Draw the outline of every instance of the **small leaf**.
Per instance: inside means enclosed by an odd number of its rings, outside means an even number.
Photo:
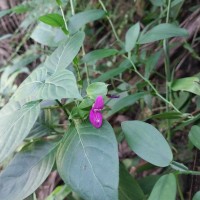
[[[175,200],[176,198],[176,179],[174,175],[172,174],[169,174],[162,176],[156,183],[152,191],[148,200]]]
[[[40,21],[51,26],[56,27],[61,27],[61,29],[64,25],[64,21],[61,15],[60,15],[56,13],[50,13],[52,14],[47,14],[40,17],[39,18]]]
[[[13,11],[10,9],[6,9],[8,10],[1,10],[0,13],[0,18],[4,17],[6,15],[11,13]]]
[[[200,127],[196,125],[194,127],[193,125],[189,133],[189,138],[192,143],[196,148],[200,149]]]
[[[200,87],[199,78],[197,77],[186,77],[188,78],[184,78],[178,79],[173,81],[171,87],[173,91],[185,91],[190,92],[195,94],[200,95]]]
[[[0,175],[0,198],[8,200],[21,200],[27,197],[35,191],[45,180],[49,174],[53,166],[55,159],[55,147],[58,145],[55,143],[46,142],[44,143],[39,142],[35,144],[31,144],[15,156],[14,158],[4,171]]]
[[[143,92],[139,92],[141,93],[137,93],[135,94],[129,95],[121,99],[114,104],[111,108],[106,115],[106,119],[107,118],[118,112],[124,108],[125,108],[132,105],[138,101],[140,99],[144,97],[147,93]]]
[[[95,9],[94,10],[90,10],[78,13],[74,15],[70,18],[69,17],[68,29],[69,27],[69,32],[72,34],[76,32],[86,24],[93,21],[97,20],[101,18],[105,15],[105,12],[103,10]]]
[[[99,49],[97,50],[91,51],[91,52],[87,54],[83,57],[82,62],[90,64],[94,64],[97,61],[104,58],[115,55],[118,51],[115,49]]]
[[[31,75],[23,82],[14,94],[12,98],[12,99],[17,101],[24,100],[28,101],[41,100],[41,99],[46,100],[50,100],[66,98],[76,98],[80,99],[82,98],[79,93],[75,78],[72,72],[68,70],[62,70],[58,71],[51,76],[48,76],[47,69],[43,67],[40,67],[33,71]]]
[[[72,190],[79,194],[83,199],[98,200],[118,200],[118,194],[119,164],[118,157],[117,142],[112,128],[108,122],[104,120],[103,125],[100,129],[94,128],[89,122],[85,122],[81,124],[71,127],[66,134],[66,136],[63,141],[58,150],[57,161],[57,167],[60,175],[64,182],[72,188]]]
[[[168,144],[165,139],[159,131],[151,125],[141,121],[124,121],[126,122],[122,122],[122,129],[125,135],[127,141],[131,149],[139,156],[143,159],[154,165],[162,167],[165,167],[169,165],[172,160],[173,156],[170,148]]]
[[[173,24],[163,23],[164,24],[160,24],[154,27],[146,33],[140,36],[138,43],[141,44],[143,44],[148,43],[165,39],[173,37],[187,37],[188,35],[188,33],[186,29],[180,28]]]
[[[153,115],[152,114],[149,118],[148,116],[148,119],[178,119],[183,117],[182,113],[175,112],[171,111],[172,112],[166,112]]]
[[[100,81],[104,82],[122,73],[126,70],[130,68],[132,66],[130,62],[128,60],[124,60],[118,67],[110,70],[106,72],[101,75],[96,79],[95,80],[96,82]]]
[[[165,2],[162,0],[150,0],[151,3],[155,6],[163,6]]]
[[[132,177],[131,176],[127,171],[123,165],[121,163],[120,168],[120,173],[119,190],[119,200],[133,200],[131,199],[138,200],[144,200],[145,198],[144,194],[142,190],[136,180]]]
[[[52,73],[56,72],[58,70],[64,69],[70,65],[73,61],[73,60],[78,53],[83,43],[85,35],[83,32],[77,32],[76,34],[72,36],[60,45],[59,46],[47,59],[44,64],[48,71]]]
[[[47,200],[62,200],[66,198],[71,192],[71,188],[70,187],[66,185],[61,185],[63,186],[57,186],[54,190],[46,199]]]
[[[196,192],[192,199],[193,200],[200,200],[200,191]]]
[[[177,161],[172,161],[172,163],[170,165],[172,168],[178,171],[183,172],[188,171],[188,166],[187,168],[184,164],[176,162]]]
[[[27,104],[26,104],[21,108],[19,110],[19,107],[11,104],[8,104],[8,108],[3,109],[3,113],[0,114],[0,162],[2,161],[12,153],[22,142],[29,133],[35,122],[36,121],[40,111],[40,106],[39,102],[32,102]],[[7,110],[11,112],[8,113],[4,112]]]
[[[130,52],[135,46],[137,40],[140,32],[140,27],[139,23],[137,23],[130,28],[129,29],[126,34],[125,39],[125,48],[126,52]]]
[[[93,99],[97,99],[95,98],[100,95],[102,96],[106,96],[106,95],[108,91],[107,87],[108,85],[102,82],[96,82],[91,84],[87,87],[86,91],[88,96]]]
[[[149,79],[150,76],[153,70],[155,69],[159,59],[161,55],[162,51],[157,51],[159,52],[154,52],[154,54],[149,57],[148,58],[145,62],[145,78]]]

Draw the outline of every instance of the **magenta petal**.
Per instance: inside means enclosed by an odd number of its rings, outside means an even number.
[[[96,128],[100,128],[102,125],[103,120],[103,116],[102,116],[101,112],[95,112],[92,108],[89,115],[89,118],[92,125]]]
[[[104,105],[104,101],[102,96],[98,96],[95,101],[94,106],[93,104],[93,109],[95,109],[99,110],[103,109]]]

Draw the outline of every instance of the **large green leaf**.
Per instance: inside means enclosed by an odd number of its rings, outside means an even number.
[[[57,145],[56,143],[48,142],[42,143],[44,142],[39,142],[36,144],[31,144],[23,150],[17,154],[11,162],[7,167],[0,175],[0,195],[1,199],[10,200],[21,200],[27,197],[37,189],[45,180],[49,174],[53,166],[55,159],[55,148]]]
[[[72,72],[64,69],[56,72],[53,75],[49,76],[46,68],[42,67],[38,68],[34,71],[32,73],[20,86],[14,94],[12,98],[13,99],[18,101],[19,100],[27,99],[27,101],[40,100],[40,99],[47,100],[51,100],[65,98],[76,98],[80,99],[82,98],[79,93],[75,78]]]
[[[96,200],[118,200],[118,190],[119,168],[118,153],[117,146],[117,142],[112,128],[108,122],[104,121],[102,127],[98,129],[94,128],[89,122],[85,122],[79,125],[76,125],[76,127],[72,126],[67,133],[58,151],[57,160],[57,165],[59,173],[64,182],[72,188],[76,192],[85,199]]]
[[[95,50],[90,52],[83,57],[82,61],[89,64],[92,64],[101,59],[111,56],[115,55],[118,51],[115,49],[97,49],[99,50]]]
[[[118,112],[122,109],[132,105],[138,101],[140,99],[144,97],[147,93],[143,92],[139,92],[141,93],[137,93],[135,94],[129,95],[121,99],[114,104],[111,108],[106,115],[106,117],[109,117],[114,114]]]
[[[61,41],[65,39],[66,37],[62,30],[43,23],[39,23],[35,28],[32,33],[30,37],[35,41],[43,45],[44,45],[52,47],[57,47]]]
[[[192,200],[200,200],[200,191],[199,191],[194,195]]]
[[[151,125],[141,121],[128,121],[122,122],[122,128],[125,135],[127,141],[131,149],[139,156],[145,160],[157,166],[164,167],[169,165],[172,160],[173,156],[170,148],[168,144],[165,139],[159,131]]]
[[[40,106],[39,102],[31,102],[27,104],[26,104],[21,108],[19,110],[19,106],[18,104],[15,108],[15,105],[11,106],[13,104],[9,104],[8,106],[9,107],[4,109],[0,115],[0,162],[2,161],[14,151],[22,142],[29,133],[35,122],[36,121],[40,111]],[[9,112],[7,113],[4,111],[8,110]]]
[[[174,175],[172,174],[169,174],[162,176],[156,183],[152,191],[148,200],[175,200],[176,198],[176,179]]]
[[[155,184],[158,180],[160,177],[160,175],[151,175],[144,177],[138,180],[138,182],[143,191],[145,195],[149,195],[151,192]]]
[[[189,138],[193,145],[199,149],[200,149],[200,127],[196,125],[194,127],[193,125],[189,133]]]
[[[173,37],[187,37],[188,35],[188,33],[186,29],[180,28],[173,24],[163,23],[164,24],[160,24],[154,27],[146,33],[140,36],[138,43],[141,44],[149,43],[152,42],[156,41]]]
[[[200,89],[199,78],[197,77],[186,77],[188,78],[184,78],[178,79],[173,81],[171,87],[173,91],[185,91],[190,92],[195,94],[200,95]]]
[[[137,40],[140,32],[140,27],[139,23],[136,23],[136,24],[130,27],[127,32],[125,38],[125,48],[126,52],[130,52],[135,46]]]
[[[98,9],[93,9],[95,10],[90,10],[82,12],[76,14],[70,18],[69,19],[68,25],[69,31],[72,34],[76,32],[86,24],[93,21],[97,20],[101,18],[105,15],[105,11]]]
[[[136,180],[132,177],[131,176],[127,171],[123,165],[121,163],[120,168],[120,173],[119,190],[119,200],[144,200],[145,198],[144,194],[142,190]]]
[[[48,70],[49,72],[53,73],[59,70],[64,69],[71,64],[73,60],[78,53],[80,49],[83,44],[83,41],[85,36],[84,32],[78,32],[74,35],[69,37],[66,41],[59,45],[59,46],[47,59],[44,64],[44,65]]]

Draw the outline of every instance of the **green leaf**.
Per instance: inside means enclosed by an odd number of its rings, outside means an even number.
[[[129,95],[121,99],[114,104],[111,108],[106,115],[106,119],[107,118],[118,112],[124,108],[125,108],[132,105],[138,101],[140,99],[144,97],[147,93],[143,92],[139,92],[141,93],[137,93],[135,94]]]
[[[84,32],[77,32],[76,34],[72,36],[67,40],[60,45],[59,46],[47,59],[44,64],[46,68],[47,68],[49,72],[53,73],[57,71],[65,68],[69,66],[73,61],[73,60],[78,53],[80,49],[83,44],[84,39],[85,35]]]
[[[43,143],[39,142],[36,144],[31,144],[24,150],[18,153],[4,171],[0,174],[0,196],[2,199],[11,200],[15,199],[16,200],[21,200],[27,197],[35,191],[45,180],[51,171],[55,160],[55,148],[58,144],[47,142]]]
[[[97,50],[91,51],[91,52],[87,54],[82,58],[82,62],[90,64],[94,64],[97,61],[104,58],[115,55],[118,51],[115,49],[99,49]]]
[[[10,9],[6,9],[8,10],[1,10],[0,13],[0,18],[4,17],[6,15],[11,13],[13,11]]]
[[[119,67],[110,70],[106,72],[101,75],[96,79],[95,80],[96,82],[100,81],[104,82],[120,74],[131,67],[132,66],[130,62],[131,61],[125,60],[118,66]]]
[[[43,23],[39,23],[35,28],[32,33],[30,37],[35,41],[43,45],[49,46],[52,47],[57,47],[60,43],[62,41],[66,38],[66,36],[61,29],[59,29]]]
[[[176,198],[176,179],[174,175],[172,174],[169,174],[162,176],[156,183],[152,191],[148,200],[175,200]]]
[[[40,67],[33,71],[29,77],[23,82],[14,94],[12,98],[12,99],[17,101],[19,100],[23,100],[30,101],[43,99],[44,100],[52,100],[66,98],[76,98],[80,99],[82,98],[79,93],[75,78],[72,72],[68,70],[62,70],[58,71],[52,75],[48,76],[47,69],[43,67]]]
[[[125,135],[127,141],[131,149],[139,156],[143,159],[154,165],[162,167],[165,167],[169,165],[172,160],[173,156],[170,148],[168,144],[162,134],[155,128],[151,125],[141,121],[128,121],[122,122],[122,129]]]
[[[25,5],[21,4],[21,5],[16,6],[12,8],[11,9],[13,13],[20,14],[25,13],[33,9],[28,5],[29,4]]]
[[[57,160],[57,165],[59,173],[64,182],[72,188],[72,190],[79,194],[82,198],[86,199],[95,200],[118,200],[118,192],[119,166],[118,155],[117,142],[112,128],[108,122],[104,121],[102,127],[98,129],[94,128],[89,122],[85,122],[79,125],[73,126],[69,129],[58,151]]]
[[[150,76],[153,70],[155,69],[159,59],[161,55],[162,51],[157,51],[159,52],[156,52],[152,55],[149,57],[148,58],[145,62],[145,78],[149,79]]]
[[[149,195],[151,192],[155,184],[158,180],[160,177],[160,175],[149,175],[151,176],[147,176],[138,180],[138,182],[143,191],[145,195]]]
[[[130,28],[128,30],[125,37],[125,48],[126,52],[129,52],[135,47],[137,39],[138,39],[140,31],[140,27],[139,23],[137,23]]]
[[[142,190],[136,180],[130,175],[122,164],[120,164],[120,173],[119,190],[119,200],[144,200],[145,198],[144,194]]]
[[[183,114],[181,113],[170,111],[172,112],[166,112],[153,115],[152,114],[149,118],[148,116],[148,119],[178,119],[183,117]]]
[[[188,171],[188,167],[181,163],[175,162],[177,161],[172,161],[171,165],[170,163],[171,168],[172,168],[180,172],[183,172]]]
[[[197,191],[195,195],[194,195],[192,200],[200,200],[200,191],[198,191],[198,193]]]
[[[71,188],[67,187],[69,186],[63,185],[61,186],[57,186],[54,190],[46,199],[47,200],[62,200],[66,198],[71,192]]]
[[[2,161],[12,153],[22,142],[29,133],[35,122],[36,121],[40,111],[40,106],[39,102],[33,102],[26,104],[21,108],[19,110],[19,104],[18,106],[11,104],[7,104],[8,107],[3,109],[3,110],[0,114],[0,162]],[[6,110],[10,112],[7,113]]]
[[[146,33],[140,36],[138,43],[141,44],[143,44],[148,43],[165,39],[173,37],[187,37],[188,35],[188,33],[186,29],[180,28],[173,24],[163,23],[164,24],[160,24],[154,27]]]
[[[192,143],[196,148],[200,149],[200,127],[196,125],[192,126],[192,127],[189,133],[189,138]]]
[[[61,29],[64,25],[64,21],[61,15],[56,13],[50,13],[52,14],[47,14],[39,17],[39,20],[44,23],[54,27],[61,27]]]
[[[150,0],[151,3],[155,6],[163,6],[165,2],[162,0]]]
[[[171,87],[173,91],[185,91],[190,92],[195,94],[200,95],[200,87],[199,78],[197,77],[186,77],[188,78],[184,78],[178,79],[173,81]]]
[[[101,18],[105,15],[105,11],[98,9],[92,9],[94,10],[90,10],[78,13],[74,15],[70,18],[69,19],[68,25],[69,31],[72,34],[76,32],[86,24],[93,21],[97,20]]]
[[[91,84],[87,87],[86,91],[88,96],[93,99],[97,99],[95,98],[100,95],[105,96],[106,96],[106,95],[108,91],[107,87],[108,85],[102,82],[96,82]]]

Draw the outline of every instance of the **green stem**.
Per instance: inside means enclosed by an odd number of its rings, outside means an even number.
[[[174,175],[176,176],[177,186],[178,192],[181,200],[184,200],[184,197],[181,189],[179,180],[178,175]]]
[[[68,32],[68,28],[67,23],[65,17],[64,12],[62,8],[62,6],[60,6],[60,8],[63,20],[64,20],[65,27]]]
[[[70,0],[70,4],[72,13],[72,15],[75,15],[75,11],[73,3],[73,0]]]
[[[90,83],[89,74],[89,71],[88,66],[85,62],[84,65],[86,73],[87,85],[91,84]],[[85,50],[83,45],[82,44],[82,49],[83,57],[85,54]]]
[[[168,41],[169,40],[165,39],[163,41],[163,47],[165,58],[165,66],[166,82],[166,97],[167,101],[170,101],[170,103],[172,99],[171,94],[171,88],[170,84],[171,80],[170,65],[169,50]],[[169,23],[170,10],[171,6],[171,0],[168,0],[167,11],[166,19],[166,23]],[[170,121],[171,120],[167,119],[167,127],[168,125],[167,134],[167,138],[170,142],[171,138],[171,133],[170,128],[171,126]],[[170,110],[170,108],[168,104],[166,104],[166,111],[169,112]]]
[[[57,99],[55,100],[61,109],[65,112],[66,116],[70,116],[70,113],[68,109],[64,107],[62,103]]]
[[[175,111],[181,113],[171,102],[166,99],[161,95],[159,93],[157,90],[148,79],[145,78],[137,69],[135,65],[131,59],[126,56],[122,56],[124,57],[129,60],[129,61],[133,67],[134,70],[136,74],[144,80],[151,88],[155,93],[156,95],[157,96],[161,99],[168,105],[172,107]]]
[[[107,16],[108,22],[109,22],[112,29],[114,35],[116,39],[119,43],[122,43],[118,36],[114,26],[111,19],[110,18],[108,14],[108,12],[104,4],[101,0],[99,0],[99,2],[102,8],[106,13],[106,18]]]

